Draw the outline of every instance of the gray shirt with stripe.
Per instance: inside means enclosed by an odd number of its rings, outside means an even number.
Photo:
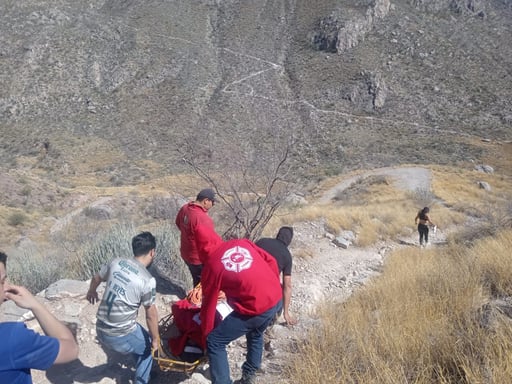
[[[125,335],[135,330],[139,306],[149,307],[155,303],[156,289],[156,282],[144,265],[134,258],[130,259],[120,258],[116,258],[109,264],[103,266],[98,274],[106,283],[105,291],[97,312],[97,328],[108,335],[115,336],[120,336]]]

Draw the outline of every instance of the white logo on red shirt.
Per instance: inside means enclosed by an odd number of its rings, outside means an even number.
[[[227,250],[222,257],[221,261],[227,271],[236,272],[240,272],[251,267],[253,260],[252,256],[248,250],[242,247],[237,246]]]

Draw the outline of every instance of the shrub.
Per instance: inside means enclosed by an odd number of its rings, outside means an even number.
[[[143,230],[136,229],[133,225],[124,223],[113,226],[110,230],[95,238],[89,240],[78,252],[74,270],[74,277],[80,279],[87,280],[100,270],[102,266],[117,257],[129,258],[133,256],[131,245],[131,238]],[[151,230],[156,239],[156,252],[154,266],[151,270],[161,284],[165,280],[165,285],[171,285],[174,292],[183,293],[193,286],[188,270],[179,253],[179,231],[173,227],[166,224]]]
[[[78,255],[75,274],[77,278],[85,280],[90,279],[93,275],[99,271],[102,266],[111,260],[117,257],[129,258],[133,255],[131,247],[131,239],[137,233],[133,225],[121,224],[113,226],[111,230],[99,235],[89,243],[85,244],[83,248],[78,251]]]
[[[412,196],[413,200],[421,207],[430,206],[435,199],[435,195],[428,189],[422,188],[418,188],[413,192]]]
[[[63,278],[65,273],[66,268],[63,268],[62,261],[62,255],[43,255],[36,249],[22,250],[20,254],[16,253],[11,254],[8,260],[8,270],[9,280],[16,285],[23,285],[33,293],[37,293],[45,289],[51,284]]]
[[[182,294],[192,287],[192,280],[187,267],[180,255],[180,235],[178,230],[174,227],[166,224],[155,229],[154,234],[157,240],[156,255],[154,265],[157,275],[166,281],[166,283],[179,288]]]
[[[22,225],[26,222],[27,218],[27,216],[22,212],[15,212],[10,215],[7,220],[7,223],[12,226],[17,226]]]

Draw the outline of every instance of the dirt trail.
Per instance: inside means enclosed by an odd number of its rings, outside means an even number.
[[[413,192],[417,190],[429,190],[431,181],[431,173],[429,169],[421,167],[404,167],[390,168],[381,168],[368,171],[348,178],[327,191],[326,191],[318,201],[319,203],[324,204],[328,203],[339,193],[354,183],[361,179],[371,176],[376,176],[381,175],[386,176],[390,176],[396,188]]]

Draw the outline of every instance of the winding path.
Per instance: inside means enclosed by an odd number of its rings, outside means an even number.
[[[330,203],[335,196],[340,192],[351,186],[355,182],[366,177],[371,176],[383,175],[391,177],[394,184],[397,188],[413,192],[417,190],[429,190],[431,181],[431,172],[429,169],[421,167],[387,167],[372,170],[350,177],[325,192],[318,202],[322,204]]]

